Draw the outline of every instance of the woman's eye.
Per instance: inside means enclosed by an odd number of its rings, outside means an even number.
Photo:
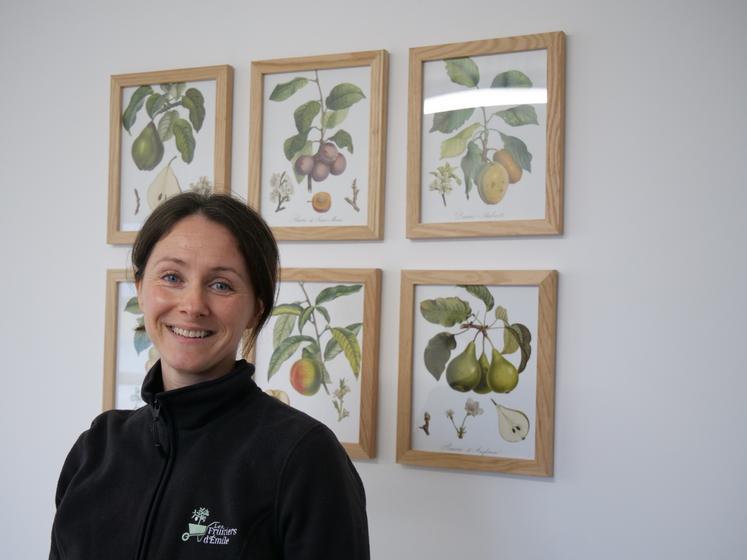
[[[231,290],[231,286],[228,284],[224,282],[220,281],[215,281],[212,285],[215,289],[219,291],[226,292]]]
[[[162,276],[161,279],[169,283],[174,283],[178,281],[178,278],[176,274],[171,273],[167,273]]]

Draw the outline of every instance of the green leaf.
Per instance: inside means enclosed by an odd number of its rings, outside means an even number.
[[[455,349],[457,345],[455,337],[453,334],[446,332],[440,332],[430,339],[424,352],[424,358],[425,366],[438,382],[450,357],[451,351]]]
[[[268,381],[279,369],[282,364],[295,353],[302,342],[316,342],[311,337],[305,336],[291,336],[280,342],[273,352],[271,356],[268,368]]]
[[[358,292],[362,288],[362,284],[356,284],[352,285],[339,285],[326,288],[321,291],[317,296],[314,304],[317,305],[331,301],[343,296],[349,295]]]
[[[324,360],[328,361],[333,359],[342,352],[342,349],[335,339],[331,338],[325,347],[324,356]],[[362,323],[354,323],[347,326],[344,328],[356,335],[359,333],[362,327]]]
[[[483,164],[482,157],[482,151],[475,141],[470,141],[467,146],[467,152],[460,162],[460,166],[464,175],[465,189],[465,193],[468,199],[469,197],[469,192],[471,191],[473,183],[476,179],[479,171]]]
[[[195,131],[199,132],[203,124],[206,113],[204,101],[204,98],[201,92],[195,88],[189,88],[185,93],[181,103],[189,110],[189,119],[193,126]]]
[[[532,155],[528,150],[526,144],[518,138],[500,133],[500,135],[504,143],[504,148],[510,153],[514,160],[519,166],[527,171],[531,172],[531,165]]]
[[[283,315],[287,314],[299,316],[303,309],[301,305],[297,303],[292,303],[288,304],[281,304],[274,307],[272,311],[272,316]]]
[[[305,308],[301,314],[299,318],[298,325],[298,330],[301,335],[305,325],[311,317],[314,310],[314,306],[310,306]]]
[[[316,306],[316,310],[321,314],[322,314],[327,322],[328,324],[331,320],[330,315],[328,311],[325,307],[321,306]]]
[[[450,133],[462,126],[472,115],[474,112],[474,107],[471,108],[435,113],[433,117],[433,123],[429,132],[433,132],[436,131],[446,133]]]
[[[146,97],[153,93],[151,86],[140,86],[135,91],[130,99],[129,103],[122,116],[122,123],[125,130],[129,133],[131,128],[135,122],[137,114],[145,102]]]
[[[359,376],[361,364],[361,352],[357,337],[354,333],[344,328],[336,327],[331,329],[332,336],[341,348],[350,365],[352,371],[356,378]]]
[[[309,131],[299,132],[296,136],[292,136],[285,140],[284,145],[284,152],[287,159],[291,161],[295,155],[302,150],[306,144]]]
[[[173,121],[172,127],[175,138],[176,145],[181,155],[182,159],[185,163],[190,163],[194,156],[194,152],[196,144],[192,131],[192,127],[189,122],[180,118],[178,118]]]
[[[508,317],[507,310],[502,306],[497,306],[495,312],[495,317],[501,320],[505,323],[503,324],[508,324]]]
[[[300,174],[296,172],[295,164],[297,159],[303,155],[311,155],[314,153],[313,148],[313,144],[311,141],[307,141],[302,149],[295,154],[290,161],[291,166],[297,183],[301,183],[306,180],[306,176]]]
[[[478,298],[483,301],[486,306],[486,310],[489,311],[493,308],[494,304],[494,299],[488,288],[483,285],[459,285],[466,290],[472,295]]]
[[[509,326],[505,326],[503,334],[504,346],[501,353],[505,355],[515,353],[519,348],[519,342],[521,337],[521,333],[515,330]]]
[[[496,112],[495,114],[504,120],[509,126],[520,126],[530,124],[539,124],[535,108],[531,105],[522,105],[508,109]]]
[[[328,129],[334,128],[338,126],[344,121],[348,114],[349,109],[341,109],[343,110],[334,111],[330,110],[326,112],[324,118],[323,123],[323,128]]]
[[[157,128],[159,137],[163,143],[169,140],[174,136],[173,127],[174,121],[180,117],[176,110],[170,110],[164,114],[159,121]]]
[[[328,139],[333,142],[340,148],[347,148],[350,153],[353,154],[353,144],[351,135],[346,131],[340,128],[333,136]]]
[[[134,346],[136,351],[138,355],[143,351],[150,347],[152,343],[147,334],[144,330],[137,330],[134,334]]]
[[[183,94],[186,87],[186,82],[179,82],[177,83],[168,83],[160,84],[161,90],[166,94],[171,96],[172,98],[176,99],[180,98]]]
[[[334,111],[346,109],[366,97],[359,87],[350,83],[342,83],[335,86],[325,100],[326,107]]]
[[[469,87],[475,87],[478,85],[480,78],[479,68],[473,60],[469,58],[463,58],[459,59],[446,60],[446,70],[452,82]]]
[[[442,142],[441,147],[441,159],[460,156],[467,148],[467,144],[471,139],[473,135],[481,126],[479,123],[474,123],[456,135]]]
[[[322,372],[322,380],[324,384],[331,384],[332,380],[324,362],[319,355],[318,347],[314,358],[320,368]]]
[[[166,105],[167,101],[167,96],[157,93],[153,93],[147,98],[146,105],[146,110],[149,117],[153,119],[156,114]]]
[[[275,348],[279,345],[281,341],[288,337],[291,333],[295,325],[296,320],[296,316],[291,314],[280,315],[276,321],[273,330],[273,348]]]
[[[314,119],[319,113],[321,109],[321,105],[319,101],[314,101],[312,100],[299,106],[294,112],[294,119],[296,128],[300,132],[308,132],[312,125]]]
[[[138,314],[142,313],[139,307],[137,296],[134,296],[128,300],[125,306],[124,311],[129,313]]]
[[[307,78],[297,77],[286,83],[276,85],[271,94],[269,99],[273,101],[283,101],[287,99],[299,90],[308,84],[309,80]]]
[[[428,321],[432,323],[448,327],[453,326],[466,320],[472,313],[471,307],[468,303],[457,297],[449,297],[425,300],[420,303],[420,311],[423,317]]]
[[[511,325],[512,332],[519,334],[519,347],[521,351],[521,361],[517,371],[520,373],[524,370],[531,355],[531,333],[525,325],[519,323],[515,323]]]
[[[517,70],[510,70],[496,75],[491,84],[491,88],[514,87],[531,87],[533,84],[529,77]]]

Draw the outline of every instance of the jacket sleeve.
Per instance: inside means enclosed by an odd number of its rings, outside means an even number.
[[[358,474],[344,449],[330,430],[320,424],[304,436],[291,453],[281,473],[277,502],[276,528],[284,558],[296,560],[369,560],[370,556],[364,488]]]
[[[68,454],[63,466],[58,482],[55,497],[55,506],[58,508],[73,478],[81,465],[83,448],[85,438],[88,432],[84,432],[78,439]],[[56,526],[56,521],[52,528],[51,543],[49,560],[60,560],[62,556],[57,543]]]

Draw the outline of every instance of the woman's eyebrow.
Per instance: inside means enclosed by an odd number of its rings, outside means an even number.
[[[162,258],[156,261],[154,265],[158,265],[165,262],[169,262],[180,265],[186,265],[186,264],[183,260],[173,257],[162,257]]]

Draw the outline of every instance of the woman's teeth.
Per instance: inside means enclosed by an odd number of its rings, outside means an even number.
[[[171,326],[170,329],[172,332],[180,336],[188,338],[203,338],[209,336],[212,332],[205,330],[190,330],[179,328],[180,327]]]

